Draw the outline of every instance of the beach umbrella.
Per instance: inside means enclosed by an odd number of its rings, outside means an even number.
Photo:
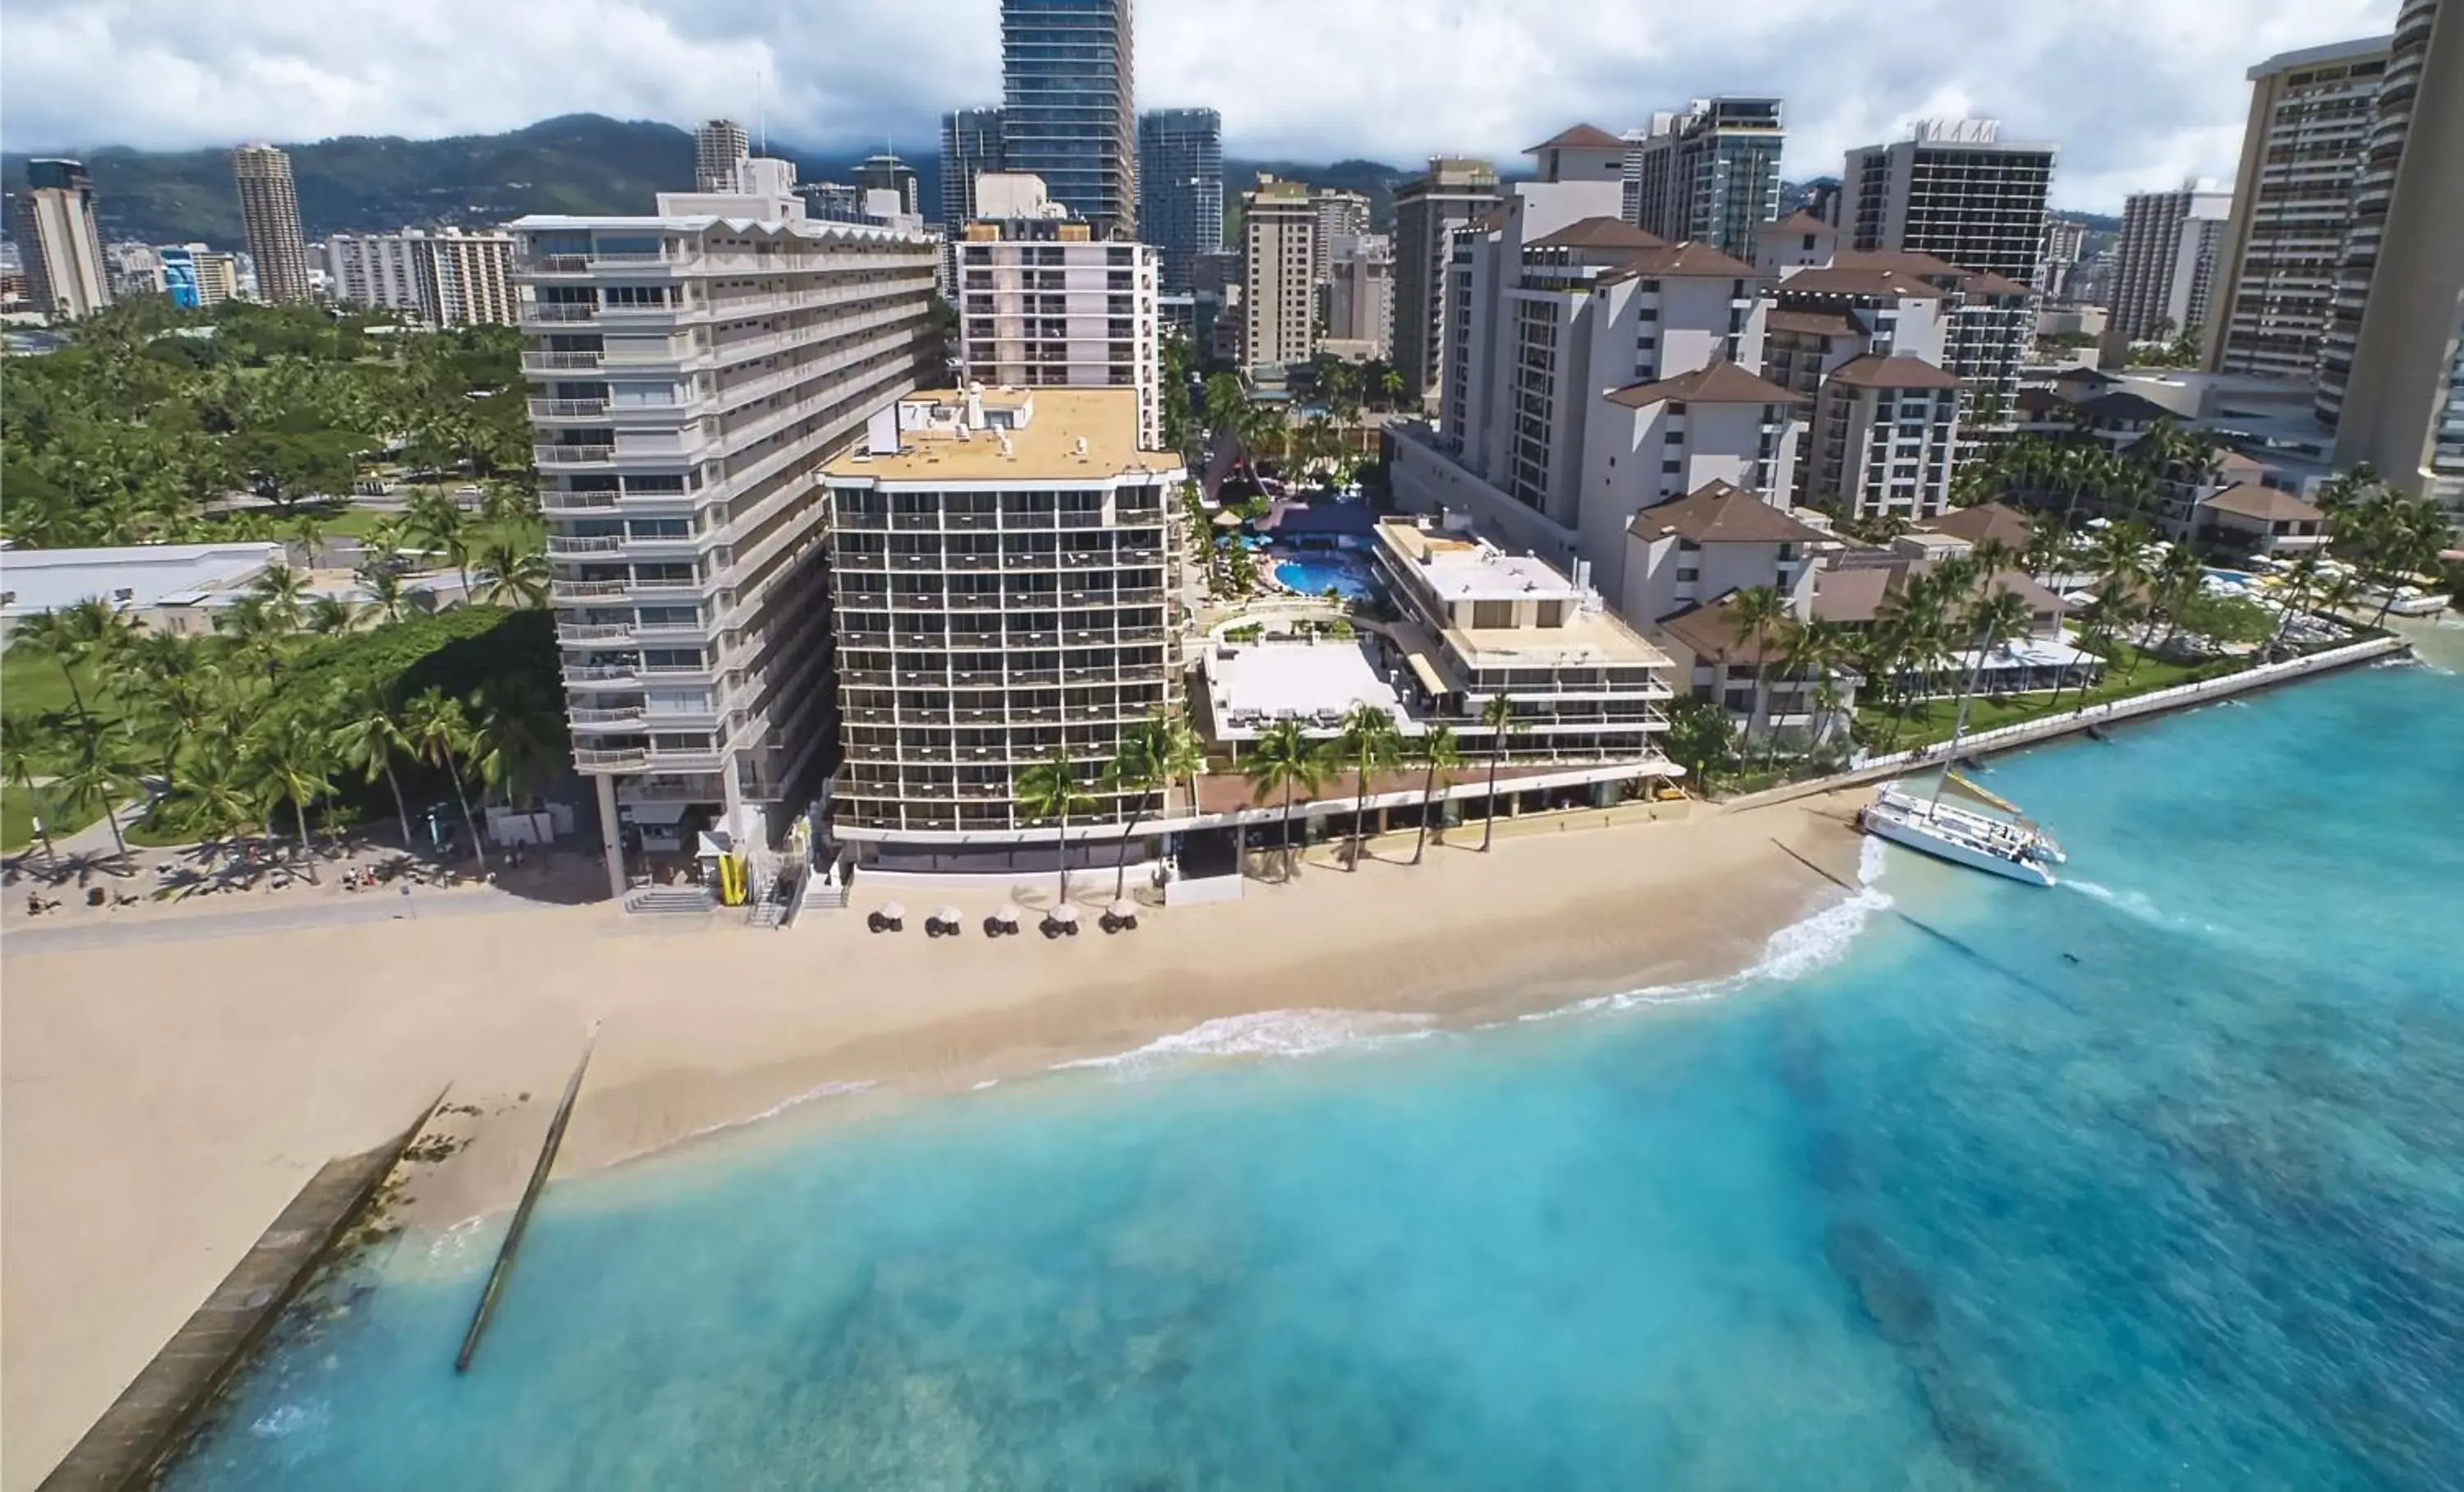
[[[906,914],[903,905],[895,901],[883,902],[877,913],[886,922],[892,924],[902,924]]]
[[[997,924],[1013,931],[1019,926],[1023,915],[1020,908],[1012,903],[1002,903],[992,915],[992,920]]]
[[[1211,521],[1215,526],[1224,528],[1238,528],[1243,521],[1237,513],[1227,510],[1217,513]]]
[[[952,929],[957,929],[961,925],[962,914],[959,908],[955,905],[945,904],[935,912],[935,919]]]
[[[1133,922],[1138,914],[1138,908],[1135,902],[1127,899],[1119,899],[1111,902],[1109,910],[1111,915],[1117,920],[1124,922]]]
[[[1077,909],[1072,905],[1065,903],[1052,908],[1047,914],[1047,919],[1065,925],[1074,924],[1078,919]]]

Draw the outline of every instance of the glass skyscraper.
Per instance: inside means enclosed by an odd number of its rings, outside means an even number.
[[[1134,237],[1136,221],[1132,0],[1002,0],[1004,166],[1011,171],[1033,173],[1045,181],[1049,196],[1088,221],[1098,236]]]
[[[940,174],[940,219],[947,229],[958,228],[976,216],[975,177],[982,172],[1006,170],[1001,111],[996,107],[955,110],[943,116]]]
[[[1193,256],[1221,247],[1223,209],[1221,115],[1212,108],[1150,110],[1138,117],[1138,227],[1140,238],[1159,249],[1161,293],[1176,296],[1192,294]]]

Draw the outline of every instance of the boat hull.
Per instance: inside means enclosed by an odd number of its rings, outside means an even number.
[[[2049,887],[2056,883],[2056,877],[2044,864],[2023,857],[2013,858],[1929,833],[1923,827],[1889,813],[1869,810],[1859,816],[1863,830],[1886,840],[1935,857],[2026,884]]]

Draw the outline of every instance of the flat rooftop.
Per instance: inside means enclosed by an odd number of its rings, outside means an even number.
[[[192,604],[205,595],[246,584],[283,557],[283,545],[270,542],[237,542],[222,544],[159,545],[83,548],[0,550],[0,616],[14,618],[58,610],[89,599],[102,598],[121,611],[148,609],[166,604]]]
[[[1484,541],[1448,531],[1422,528],[1408,521],[1385,521],[1375,525],[1375,538],[1403,561],[1405,569],[1418,576],[1438,595],[1446,601],[1577,599],[1580,593],[1568,577],[1536,557],[1512,555]]]
[[[1337,735],[1340,717],[1359,702],[1386,712],[1408,729],[1417,732],[1395,688],[1377,672],[1365,640],[1325,640],[1314,642],[1208,643],[1205,669],[1212,718],[1219,737],[1231,740],[1251,740],[1278,719],[1296,719],[1313,738]]]
[[[897,401],[898,449],[894,452],[871,450],[869,440],[825,465],[824,476],[831,480],[917,482],[1104,479],[1133,472],[1180,474],[1184,466],[1177,454],[1139,448],[1137,390],[1126,387],[1074,388],[1041,386],[1030,389],[988,388],[979,390],[987,425],[971,428],[961,416],[967,394],[956,389],[916,392]]]

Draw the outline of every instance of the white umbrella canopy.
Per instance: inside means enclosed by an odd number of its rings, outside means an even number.
[[[1012,903],[1003,903],[993,912],[992,917],[995,922],[1002,926],[1014,928],[1019,925],[1023,916],[1020,908]]]
[[[1079,920],[1076,907],[1066,903],[1053,908],[1046,914],[1049,920],[1065,924],[1073,924]]]
[[[900,902],[894,901],[885,902],[878,908],[878,915],[889,922],[902,922],[906,916],[906,910]]]
[[[955,926],[960,924],[963,915],[959,908],[955,905],[945,904],[935,913],[935,920],[948,925]]]
[[[1116,920],[1127,921],[1135,920],[1139,909],[1136,903],[1127,899],[1120,899],[1112,902],[1108,909],[1111,916]]]

